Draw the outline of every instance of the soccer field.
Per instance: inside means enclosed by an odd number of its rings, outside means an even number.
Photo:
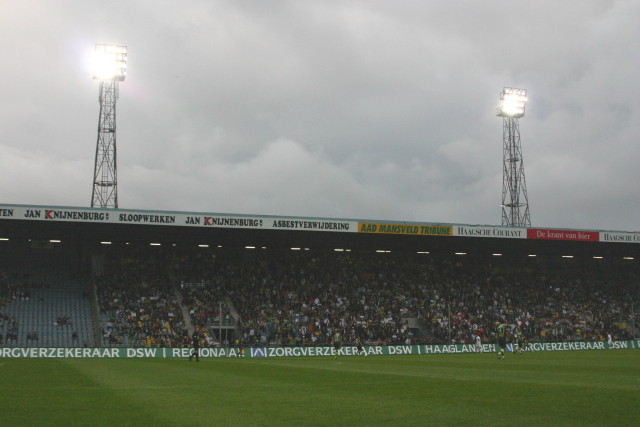
[[[176,359],[0,359],[0,425],[23,425],[167,425],[422,425],[609,425],[624,426],[640,424],[640,350],[611,350],[526,353],[522,355],[507,354],[506,360],[497,360],[494,354],[344,357],[236,358],[203,359],[199,362]]]

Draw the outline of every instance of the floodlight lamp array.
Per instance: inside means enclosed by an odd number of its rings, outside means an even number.
[[[525,89],[510,88],[506,87],[500,94],[500,105],[497,116],[519,118],[524,116],[527,99],[527,90]]]
[[[127,63],[127,46],[115,45],[96,44],[95,49],[94,72],[93,78],[95,79],[109,81],[124,81],[126,75]]]

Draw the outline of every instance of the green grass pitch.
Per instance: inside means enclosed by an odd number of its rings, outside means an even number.
[[[450,355],[319,357],[202,359],[199,363],[185,359],[0,359],[0,426],[78,425],[87,426],[151,425],[155,426],[242,425],[380,425],[407,426],[471,425],[476,426],[525,425],[623,426],[640,425],[640,350],[610,350],[527,353],[523,355],[507,354],[505,361],[497,360],[495,354],[462,354]]]

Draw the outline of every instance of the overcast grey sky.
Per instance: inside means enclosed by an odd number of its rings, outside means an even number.
[[[502,1],[294,0],[72,1],[0,0],[0,87],[0,203],[90,206],[99,109],[97,80],[93,80],[86,60],[97,42],[128,45],[129,66],[117,106],[119,204],[121,208],[376,219],[499,225],[501,221],[502,167],[502,119],[494,115],[504,86],[528,88],[529,102],[520,126],[532,226],[637,231],[640,215],[640,2],[634,0]]]

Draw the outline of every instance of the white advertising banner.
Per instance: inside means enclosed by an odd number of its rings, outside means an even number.
[[[467,226],[460,226],[458,225],[453,227],[453,235],[456,236],[481,237],[494,238],[504,238],[527,239],[527,229],[525,228],[508,227],[488,226],[475,226],[471,225]]]
[[[624,232],[600,232],[600,242],[628,243],[640,243],[640,233]]]
[[[186,213],[151,211],[142,211],[107,209],[91,209],[56,207],[18,206],[10,207],[6,205],[0,207],[0,219],[51,221],[97,223],[130,224],[163,225],[198,227],[239,228],[285,230],[325,231],[340,232],[358,232],[358,221],[313,218],[254,216],[201,213]]]

